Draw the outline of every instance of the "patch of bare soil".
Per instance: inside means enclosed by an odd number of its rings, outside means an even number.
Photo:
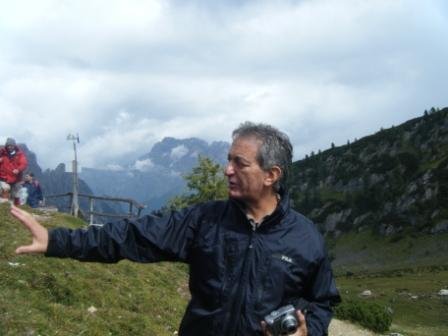
[[[350,322],[333,319],[330,324],[329,329],[329,336],[377,336],[381,335],[365,329],[361,327]]]

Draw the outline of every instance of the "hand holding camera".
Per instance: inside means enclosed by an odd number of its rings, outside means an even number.
[[[273,311],[265,317],[262,323],[262,327],[265,335],[270,336],[307,336],[307,329],[304,315],[300,311],[295,309],[292,305],[287,305]]]

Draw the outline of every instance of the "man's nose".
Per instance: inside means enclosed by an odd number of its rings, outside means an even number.
[[[228,162],[225,168],[224,173],[227,176],[229,176],[233,174],[234,172],[233,166],[231,162]]]

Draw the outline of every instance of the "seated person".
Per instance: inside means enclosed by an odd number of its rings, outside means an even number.
[[[42,204],[43,198],[42,192],[40,184],[38,180],[34,178],[34,174],[32,173],[27,173],[26,175],[25,173],[23,187],[27,189],[27,195],[28,193],[26,204],[30,205],[29,206],[34,208],[39,206]]]

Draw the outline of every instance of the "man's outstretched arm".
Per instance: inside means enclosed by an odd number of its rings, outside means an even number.
[[[60,227],[48,231],[29,213],[13,205],[10,212],[32,233],[32,244],[18,247],[15,253],[44,253],[48,257],[71,258],[83,261],[92,261],[112,263],[125,259],[140,262],[153,262],[166,260],[186,261],[189,247],[194,235],[194,227],[198,221],[192,213],[193,207],[174,212],[162,218],[158,218],[148,215],[133,221],[127,219],[113,223],[108,223],[100,227],[91,227],[80,229],[71,229]]]

